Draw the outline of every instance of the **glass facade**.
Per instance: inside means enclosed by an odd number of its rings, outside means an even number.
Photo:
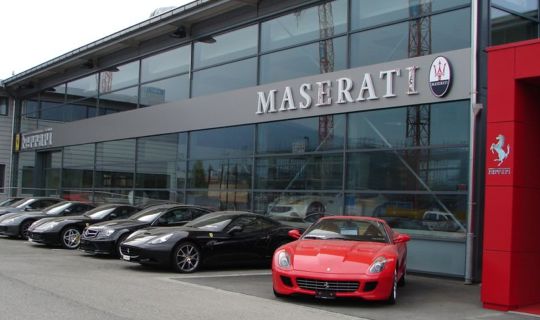
[[[496,45],[537,38],[539,37],[539,29],[540,25],[539,14],[539,0],[491,0],[491,6],[490,17],[491,23],[490,27],[491,33],[491,45]]]

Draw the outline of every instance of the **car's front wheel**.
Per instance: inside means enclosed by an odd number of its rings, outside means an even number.
[[[395,304],[397,300],[397,295],[398,279],[398,275],[397,268],[394,272],[392,284],[392,288],[389,296],[386,302],[389,304]]]
[[[64,248],[74,250],[72,249],[77,249],[80,243],[81,232],[77,228],[71,227],[67,227],[62,231],[61,235],[62,245]]]
[[[199,267],[201,263],[201,254],[200,250],[194,243],[188,242],[183,242],[176,247],[173,252],[173,266],[176,271],[183,273],[188,273],[195,272]]]
[[[26,220],[21,224],[19,236],[23,239],[27,239],[28,237],[28,230],[34,221],[32,220]]]

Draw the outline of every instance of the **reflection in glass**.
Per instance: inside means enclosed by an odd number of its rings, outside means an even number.
[[[136,188],[176,188],[175,182],[176,178],[175,176],[176,172],[176,163],[175,161],[168,162],[138,162],[136,170]]]
[[[339,154],[329,154],[305,156],[296,156],[264,158],[260,158],[256,160],[256,175],[255,180],[257,189],[307,190],[342,189],[342,181],[343,167],[342,165],[343,157],[341,153]]]
[[[431,33],[432,39],[432,44],[431,51],[435,53],[448,51],[470,47],[470,8],[435,15],[431,17],[431,21],[432,29]]]
[[[206,42],[199,41],[194,43],[194,55],[193,60],[194,68],[199,68],[241,58],[247,56],[257,54],[257,31],[258,29],[256,24],[248,27],[240,29],[212,37],[213,41],[210,40]]]
[[[139,79],[139,61],[136,61],[120,66],[112,68],[108,71],[102,71],[100,74],[100,83],[99,90],[100,94],[106,93],[122,88],[137,84]]]
[[[134,163],[135,155],[135,139],[128,139],[124,140],[121,140],[104,142],[96,144],[96,164],[99,165],[107,163]]]
[[[435,11],[446,9],[462,5],[469,4],[471,0],[455,0],[451,1],[445,0],[440,0],[422,1],[424,5],[422,6],[419,1],[401,0],[387,0],[383,1],[361,0],[351,0],[351,18],[352,30],[356,29],[369,27],[403,19],[414,18],[424,15],[428,15]]]
[[[133,88],[126,89],[103,95],[100,95],[99,100],[99,114],[104,115],[119,112],[135,109],[137,108],[138,94],[138,87],[131,87]]]
[[[176,160],[178,140],[178,134],[168,134],[166,135],[162,135],[146,137],[141,138],[137,139],[137,162],[159,161]]]
[[[491,44],[496,45],[524,40],[533,39],[538,37],[538,23],[491,7]]]
[[[188,187],[193,188],[224,189],[247,189],[251,188],[252,165],[252,159],[225,159],[223,160],[197,160],[189,162]]]
[[[140,94],[140,106],[145,107],[160,104],[187,99],[189,98],[189,75],[185,75],[174,77],[167,79],[141,85]]]
[[[331,215],[338,215],[343,213],[343,194],[339,193],[317,193],[309,192],[305,193],[283,192],[261,192],[254,195],[254,212],[262,214],[268,214],[278,219],[285,217],[305,219],[309,220],[312,214],[314,219],[318,217],[316,213],[325,213]],[[288,220],[294,221],[293,218]]]
[[[317,74],[342,70],[346,68],[346,37],[340,37],[281,51],[276,52],[261,56],[260,63],[260,79],[261,83],[268,83]]]
[[[196,131],[190,133],[190,158],[217,158],[230,157],[247,156],[253,154],[253,139],[254,125],[248,125],[246,126],[242,126]]]
[[[345,125],[345,115],[329,115],[324,116],[283,121],[266,123],[259,124],[257,138],[258,153],[301,153],[314,151],[333,150],[338,150],[343,148]]]
[[[39,118],[39,102],[36,100],[24,100],[23,105],[24,105],[24,109],[23,114],[28,118]]]
[[[78,167],[82,166],[93,167],[94,160],[95,144],[84,144],[86,145],[81,145],[64,147],[63,151],[64,155],[63,163],[64,167]]]
[[[357,67],[407,58],[408,54],[408,23],[400,23],[376,29],[369,30],[351,35],[351,67]]]
[[[420,194],[359,193],[357,194],[347,194],[345,198],[345,208],[346,214],[365,216],[372,216],[384,219],[392,228],[401,229],[406,229],[408,234],[413,234],[431,236],[442,236],[441,232],[446,232],[455,233],[455,239],[464,239],[464,234],[466,230],[467,210],[467,196],[464,194],[459,195],[437,194],[430,195]]]
[[[515,11],[516,12],[532,18],[538,18],[538,0],[491,0],[491,4]]]
[[[77,80],[75,80],[67,83],[67,102],[72,101],[82,99],[80,98],[92,97],[97,95],[98,75],[97,73]]]
[[[255,58],[245,60],[198,71],[193,73],[192,90],[192,97],[206,95],[253,86],[257,85],[257,59]]]
[[[220,210],[230,210],[249,211],[251,204],[251,193],[247,191],[230,191],[211,190],[207,191],[203,191],[187,192],[186,197],[186,201],[187,203],[211,207]]]
[[[174,49],[158,54],[146,58],[141,61],[141,82],[144,82],[167,77],[189,71],[191,48],[189,45]]]
[[[301,10],[261,23],[261,50],[265,51],[290,46],[309,41],[332,37],[337,34],[346,32],[347,28],[347,1],[343,0],[338,0]]]
[[[359,190],[404,190],[427,191],[433,190],[438,191],[461,191],[466,190],[468,173],[468,148],[448,148],[443,149],[420,149],[392,151],[353,153],[348,155],[347,178],[347,188]]]

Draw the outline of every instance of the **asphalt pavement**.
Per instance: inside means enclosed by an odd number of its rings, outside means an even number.
[[[480,302],[480,287],[476,285],[464,285],[462,281],[409,275],[406,286],[398,291],[398,304],[391,306],[381,303],[347,300],[320,300],[309,298],[278,299],[273,296],[269,269],[263,268],[246,268],[208,269],[194,274],[182,275],[163,269],[148,268],[116,259],[90,256],[81,252],[50,248],[25,241],[0,238],[0,319],[31,320],[92,319],[116,320],[123,319],[191,319],[255,319],[259,320],[274,319],[314,320],[321,319],[440,319],[535,320],[539,318],[483,309]]]

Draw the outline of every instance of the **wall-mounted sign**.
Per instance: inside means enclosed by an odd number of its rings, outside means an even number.
[[[493,156],[493,160],[497,165],[497,167],[490,167],[488,163],[488,175],[511,175],[511,168],[507,167],[501,167],[508,159],[510,155],[511,151],[510,144],[507,144],[505,136],[499,133],[495,138],[493,142],[490,147],[490,151]]]
[[[53,132],[52,128],[47,128],[41,130],[23,133],[20,134],[21,138],[20,151],[24,151],[49,147],[53,145]]]
[[[451,85],[452,79],[452,74],[451,65],[449,61],[443,56],[439,56],[433,61],[430,69],[429,80],[430,88],[434,96],[441,98],[447,94]]]

